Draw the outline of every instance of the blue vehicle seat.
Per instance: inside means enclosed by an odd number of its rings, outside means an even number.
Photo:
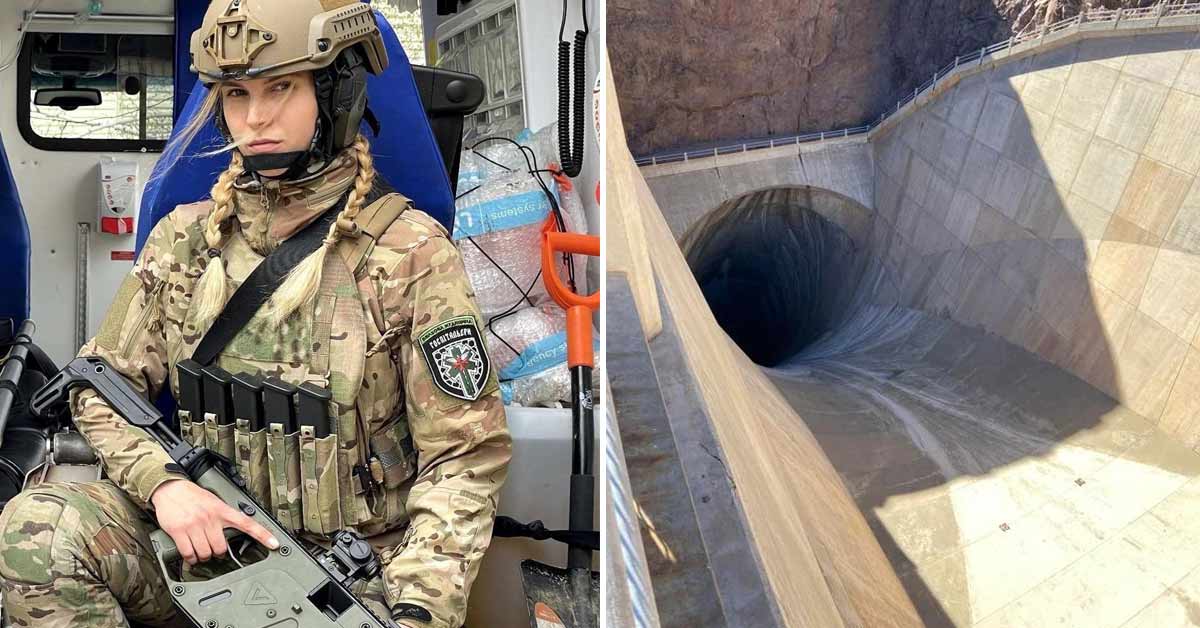
[[[0,339],[11,335],[30,314],[30,234],[16,185],[3,144],[0,138],[0,222],[5,228],[0,229],[0,268],[4,268],[5,276],[0,294]]]
[[[381,135],[375,138],[364,125],[364,131],[371,140],[376,168],[397,191],[412,199],[416,207],[429,214],[451,230],[454,216],[454,199],[448,173],[421,100],[410,63],[393,28],[377,10],[376,18],[384,37],[390,62],[389,68],[380,76],[370,76],[368,80],[369,105],[381,123]],[[218,145],[219,135],[214,124],[208,123],[189,146],[181,148],[178,158],[165,152],[146,187],[142,200],[137,229],[137,247],[139,251],[158,220],[178,206],[208,198],[212,186],[220,172],[228,165],[229,156],[199,157],[197,153]],[[197,81],[175,125],[172,137],[194,116],[208,91]],[[186,34],[176,36],[183,55],[187,53]],[[164,163],[170,164],[165,173],[161,171]]]

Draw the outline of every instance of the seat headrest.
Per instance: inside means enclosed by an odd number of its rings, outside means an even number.
[[[386,43],[391,66],[381,75],[368,77],[368,102],[382,125],[380,137],[371,137],[369,129],[364,131],[371,140],[376,169],[396,190],[413,200],[415,206],[429,214],[451,230],[454,213],[454,201],[449,179],[414,80],[410,63],[393,28],[377,10],[375,14]],[[189,145],[181,149],[179,157],[164,152],[143,194],[137,230],[137,247],[139,251],[156,222],[177,206],[208,198],[213,183],[229,162],[229,156],[197,157],[197,153],[219,144],[219,134],[214,124],[209,122]],[[172,139],[193,118],[207,94],[207,89],[197,81],[172,133]],[[162,173],[163,163],[172,165]]]
[[[0,293],[0,321],[12,319],[17,327],[30,316],[30,234],[14,177],[7,158],[2,139],[0,139],[0,224],[5,225],[0,231],[0,268],[4,269],[5,278]]]

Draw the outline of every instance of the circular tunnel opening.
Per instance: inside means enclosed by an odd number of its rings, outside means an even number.
[[[755,364],[772,367],[797,354],[814,341],[833,329],[850,302],[856,287],[860,260],[859,250],[845,225],[857,231],[866,224],[866,210],[853,200],[828,191],[806,187],[759,191],[725,202],[691,228],[681,244],[690,267],[719,325]]]

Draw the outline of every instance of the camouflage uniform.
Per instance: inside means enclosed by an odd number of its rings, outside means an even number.
[[[403,620],[415,626],[458,627],[464,620],[469,589],[491,536],[499,492],[512,448],[493,371],[471,402],[439,388],[420,343],[445,325],[475,326],[479,316],[458,252],[442,227],[425,213],[409,208],[381,235],[356,276],[339,255],[327,255],[319,294],[310,307],[277,329],[261,311],[218,357],[217,364],[231,372],[256,372],[330,387],[337,410],[335,433],[322,440],[195,423],[187,433],[236,458],[258,499],[307,542],[322,545],[333,531],[350,528],[368,537],[382,555],[383,575],[365,591],[391,608],[407,603],[430,611],[430,621]],[[149,497],[164,481],[183,477],[167,469],[168,454],[141,430],[128,424],[90,390],[75,397],[75,424],[100,454],[109,481],[82,485],[46,485],[22,494],[0,514],[0,568],[6,609],[14,625],[65,626],[121,626],[118,605],[136,620],[159,624],[174,615],[149,547],[148,534],[154,524]],[[104,357],[141,390],[153,398],[178,362],[191,356],[205,330],[196,328],[191,299],[207,250],[202,232],[212,201],[178,207],[155,227],[131,274],[122,285],[98,334],[79,353]],[[242,181],[237,185],[236,220],[223,251],[231,292],[273,248],[335,204],[352,183],[357,162],[345,152],[321,173],[289,183]],[[349,471],[357,464],[370,469],[374,480],[367,489]],[[299,473],[274,459],[299,453]]]

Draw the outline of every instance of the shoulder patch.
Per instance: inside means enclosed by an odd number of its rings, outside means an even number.
[[[490,375],[490,360],[474,317],[467,315],[452,318],[430,327],[418,336],[417,341],[435,386],[447,395],[467,401],[475,401],[481,396]]]

